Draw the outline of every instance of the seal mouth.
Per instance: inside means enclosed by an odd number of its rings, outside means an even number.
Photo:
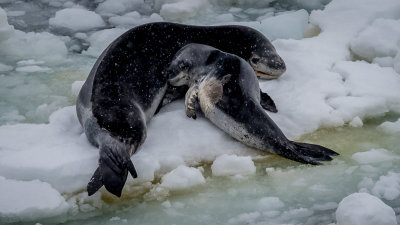
[[[257,71],[256,69],[256,72],[255,70],[256,74],[259,78],[271,80],[269,79],[276,79],[280,77],[283,73],[277,73],[279,72],[273,73],[268,73],[261,71]]]

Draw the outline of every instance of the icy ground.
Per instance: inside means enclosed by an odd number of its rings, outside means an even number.
[[[79,1],[56,0],[26,1],[0,0],[0,223],[12,223],[125,224],[317,224],[395,225],[400,221],[400,74],[400,2],[396,0],[296,0],[276,1],[234,0],[159,0],[151,1],[131,0]],[[120,200],[103,190],[89,198],[84,189],[97,164],[98,150],[88,143],[77,120],[74,104],[77,93],[97,57],[113,39],[131,27],[153,21],[170,21],[194,24],[242,24],[256,28],[270,38],[287,65],[287,71],[279,80],[268,81],[260,80],[260,85],[276,102],[279,112],[270,115],[289,138],[325,145],[340,153],[339,157],[323,166],[307,166],[248,148],[233,140],[203,118],[192,120],[185,116],[183,102],[179,101],[166,106],[149,124],[147,139],[139,152],[132,157],[139,174],[139,179],[129,179]]]

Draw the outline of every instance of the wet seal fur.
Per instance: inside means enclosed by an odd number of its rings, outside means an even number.
[[[332,160],[331,156],[335,156],[339,154],[322,146],[311,144],[295,142],[288,140],[276,124],[270,118],[260,104],[260,90],[258,81],[253,70],[247,62],[235,55],[223,52],[215,48],[209,46],[197,44],[189,44],[181,49],[176,55],[169,68],[170,77],[169,81],[171,85],[181,86],[182,85],[188,85],[189,89],[185,98],[185,110],[188,117],[196,118],[196,105],[198,104],[205,116],[218,127],[239,141],[249,146],[265,151],[277,154],[284,157],[298,162],[316,165],[323,161],[328,161]],[[187,65],[184,67],[180,66],[183,64]]]
[[[107,190],[115,195],[120,196],[129,171],[134,178],[138,175],[130,159],[131,155],[135,153],[146,137],[147,123],[153,116],[163,101],[166,92],[174,89],[167,85],[168,76],[164,71],[178,50],[190,43],[200,43],[210,45],[239,56],[251,63],[255,71],[266,78],[278,78],[285,70],[285,64],[266,37],[252,28],[241,26],[193,26],[161,22],[147,24],[133,28],[120,36],[108,46],[97,60],[79,94],[76,105],[78,118],[90,143],[100,149],[99,166],[88,184],[87,189],[89,195],[93,194],[104,185]],[[177,91],[178,95],[172,92],[170,100],[182,93]],[[271,100],[266,94],[266,102]]]

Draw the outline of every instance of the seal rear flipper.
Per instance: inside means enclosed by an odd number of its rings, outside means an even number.
[[[331,156],[335,156],[339,155],[338,153],[332,150],[319,145],[305,143],[295,142],[290,142],[292,145],[284,150],[276,153],[288,159],[307,164],[317,165],[321,165],[320,161],[330,161],[332,160]]]
[[[262,92],[261,88],[260,90],[260,103],[261,105],[264,109],[274,113],[278,112],[277,108],[274,102],[270,96],[266,93]]]
[[[102,177],[99,166],[94,173],[91,179],[87,185],[87,191],[89,196],[90,196],[97,192],[103,185]]]

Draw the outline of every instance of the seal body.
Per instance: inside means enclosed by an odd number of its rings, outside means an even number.
[[[229,54],[209,46],[194,44],[189,44],[179,51],[172,62],[168,70],[171,76],[169,82],[173,85],[189,85],[189,90],[186,94],[185,102],[186,114],[190,117],[195,118],[196,103],[198,103],[201,110],[208,119],[221,129],[239,141],[249,146],[265,151],[277,154],[289,159],[304,163],[315,164],[319,164],[319,161],[327,161],[332,160],[331,156],[338,155],[336,152],[318,145],[294,142],[287,139],[283,133],[263,109],[259,102],[261,98],[259,88],[259,83],[253,70],[247,62],[235,55]],[[188,65],[184,70],[179,65],[183,62]]]
[[[192,26],[169,23],[150,23],[131,29],[112,42],[97,60],[79,94],[77,102],[77,112],[79,120],[83,127],[89,142],[100,148],[99,166],[88,185],[88,193],[93,194],[102,186],[115,195],[120,196],[127,177],[128,170],[135,178],[136,172],[130,158],[146,138],[146,124],[152,117],[160,105],[167,90],[174,90],[167,85],[168,75],[165,71],[176,52],[188,43],[200,43],[210,45],[242,57],[252,64],[257,73],[267,78],[277,78],[285,71],[285,65],[270,42],[258,31],[244,26]]]

